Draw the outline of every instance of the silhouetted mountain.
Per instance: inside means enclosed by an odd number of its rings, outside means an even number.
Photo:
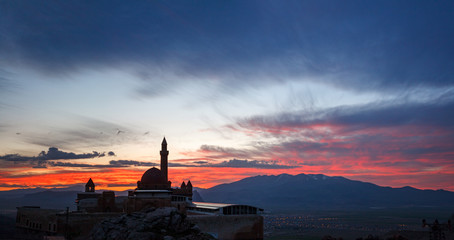
[[[388,208],[399,208],[422,207],[426,208],[445,207],[451,211],[454,207],[454,192],[439,190],[421,190],[410,187],[397,188],[383,187],[370,183],[352,180],[342,177],[332,177],[321,175],[302,174],[296,175],[282,174],[278,175],[249,177],[233,183],[218,185],[209,189],[195,188],[193,200],[198,201],[245,204],[257,206],[269,210],[287,210],[291,209],[304,210],[326,210]],[[79,187],[80,191],[67,191],[67,189],[23,189],[0,192],[0,209],[2,214],[15,216],[16,207],[29,205],[62,210],[69,206],[71,210],[75,210],[75,201],[77,193],[84,189]],[[117,195],[126,195],[127,191],[116,192]],[[75,188],[67,188],[72,190]]]
[[[216,202],[246,204],[259,206],[268,210],[305,209],[317,210],[356,209],[381,208],[428,207],[448,207],[453,208],[452,204],[454,201],[454,192],[439,190],[421,190],[410,187],[397,188],[383,187],[370,183],[352,180],[342,177],[331,177],[323,175],[302,174],[296,175],[282,174],[277,176],[259,176],[246,178],[239,181],[227,184],[223,184],[207,189],[199,189],[198,191],[205,201],[210,202]]]
[[[193,196],[192,198],[194,202],[204,202],[204,200],[201,196],[197,190],[193,190]]]
[[[62,191],[42,190],[38,192],[35,192],[35,189],[30,189],[30,194],[23,194],[27,192],[23,189],[20,194],[4,193],[0,194],[0,209],[2,213],[11,216],[16,213],[16,207],[23,206],[40,206],[41,208],[58,209],[66,209],[66,207],[70,207],[70,210],[75,210],[76,208],[75,202],[77,191]]]
[[[47,189],[41,188],[19,189],[4,191],[0,191],[0,209],[1,213],[11,216],[16,213],[16,207],[23,206],[39,206],[42,208],[61,209],[63,210],[70,206],[70,210],[76,210],[75,200],[77,196],[77,193],[83,191],[85,184],[77,184],[64,188],[55,188]],[[128,190],[125,191],[117,191],[114,193],[118,196],[128,196]],[[107,191],[101,189],[96,191],[98,192]]]
[[[44,191],[49,189],[39,188],[30,188],[28,189],[17,189],[6,191],[0,191],[0,198],[6,199],[17,198],[23,197],[24,195]]]

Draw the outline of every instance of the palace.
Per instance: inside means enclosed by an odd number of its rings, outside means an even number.
[[[148,169],[137,183],[137,187],[134,191],[129,191],[127,198],[123,197],[115,197],[114,191],[105,191],[101,194],[95,192],[95,186],[91,177],[85,187],[85,192],[79,193],[76,202],[78,211],[87,212],[125,212],[129,213],[139,211],[144,208],[151,207],[174,207],[183,212],[186,212],[186,207],[191,205],[192,201],[192,184],[189,180],[187,184],[183,181],[180,188],[171,188],[171,181],[168,180],[168,158],[169,152],[167,149],[167,140],[164,138],[161,145],[160,158],[160,162],[161,170],[155,167]]]
[[[186,214],[193,223],[198,225],[202,231],[210,233],[218,239],[228,240],[233,239],[263,239],[263,217],[259,215],[263,209],[248,205],[220,203],[192,202],[193,190],[191,181],[183,182],[179,188],[172,188],[168,176],[168,157],[167,142],[164,137],[161,145],[160,158],[160,170],[155,167],[148,169],[137,183],[137,189],[128,192],[128,196],[116,196],[113,191],[96,192],[94,181],[90,178],[85,186],[85,191],[77,194],[76,204],[77,211],[44,209],[35,206],[23,207],[18,207],[16,222],[16,226],[25,230],[36,231],[46,235],[56,235],[67,234],[68,229],[77,234],[83,239],[89,232],[94,225],[107,217],[118,216],[119,214],[136,212],[146,208],[174,207],[181,212]]]
[[[161,168],[160,170],[154,167],[146,171],[143,175],[140,181],[137,182],[137,188],[133,191],[129,191],[127,204],[126,208],[126,212],[132,212],[140,210],[147,207],[175,207],[179,210],[184,212],[186,211],[186,207],[192,200],[192,184],[189,179],[187,184],[183,181],[180,188],[172,189],[171,187],[171,183],[168,179],[168,158],[169,152],[167,149],[167,143],[165,137],[162,142],[160,154],[161,158],[160,163]]]

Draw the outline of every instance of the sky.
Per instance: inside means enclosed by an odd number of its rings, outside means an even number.
[[[454,190],[454,1],[370,1],[300,0],[166,1],[50,1],[1,0],[0,8],[0,189],[66,187],[87,182],[90,176],[99,188],[118,190],[133,189],[143,173],[149,168],[159,165],[160,142],[166,136],[169,152],[169,179],[175,188],[188,179],[197,187],[206,188],[256,175],[299,174],[323,174],[370,182],[383,186]]]

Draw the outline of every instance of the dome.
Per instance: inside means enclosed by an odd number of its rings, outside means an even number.
[[[166,184],[165,178],[161,171],[158,169],[154,167],[152,168],[151,168],[144,173],[141,179],[141,183],[144,184]]]

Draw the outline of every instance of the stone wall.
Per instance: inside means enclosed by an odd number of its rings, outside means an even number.
[[[105,219],[120,216],[122,213],[87,213],[69,212],[68,215],[65,211],[57,210],[49,210],[37,208],[18,208],[16,226],[24,230],[33,231],[42,235],[52,235],[67,236],[73,239],[86,239],[93,226]],[[219,216],[201,215],[188,215],[187,219],[191,222],[196,224],[202,232],[206,232],[221,240],[259,240],[263,239],[263,217],[259,215],[223,215]]]
[[[57,222],[58,222],[57,215],[59,212],[63,212],[63,210],[43,209],[36,207],[18,207],[17,210],[16,223],[16,227],[20,228],[24,230],[30,230],[40,232],[55,233],[58,231],[58,227]]]
[[[239,215],[207,216],[191,215],[187,217],[191,222],[195,223],[203,231],[211,234],[220,240],[263,240],[263,217],[259,215]]]
[[[66,214],[57,214],[58,222],[59,229],[58,230],[59,235],[65,235],[67,234],[70,238],[75,239],[85,239],[90,232],[94,225],[98,223],[107,218],[115,217],[120,215],[123,213],[69,213],[67,217]],[[68,225],[66,225],[66,220],[68,217]]]

